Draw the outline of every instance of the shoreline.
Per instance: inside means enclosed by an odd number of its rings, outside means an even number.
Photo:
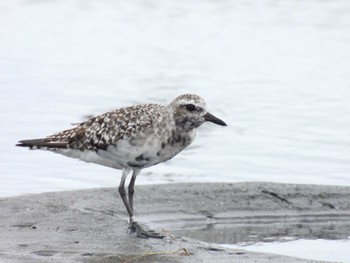
[[[1,230],[0,258],[1,262],[45,262],[49,261],[60,262],[123,262],[134,259],[130,262],[273,262],[319,262],[279,255],[224,248],[216,244],[219,234],[211,229],[202,229],[208,225],[225,226],[228,239],[232,237],[230,225],[235,232],[238,225],[244,227],[248,220],[250,229],[256,220],[255,227],[267,227],[263,223],[269,223],[283,220],[292,224],[303,218],[326,220],[346,219],[341,221],[339,234],[348,234],[350,213],[350,187],[315,185],[302,185],[253,182],[241,183],[192,183],[149,185],[136,186],[135,199],[135,214],[140,221],[149,223],[157,230],[164,229],[176,238],[180,244],[188,250],[191,256],[186,256],[184,252],[170,253],[181,249],[178,243],[173,240],[168,233],[164,239],[141,239],[132,234],[127,233],[127,215],[116,188],[106,188],[24,195],[14,197],[0,198]],[[309,229],[298,228],[295,233],[301,235]],[[277,235],[274,231],[265,235]],[[272,231],[276,230],[273,226]]]

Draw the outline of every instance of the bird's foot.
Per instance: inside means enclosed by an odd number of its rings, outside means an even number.
[[[136,233],[136,234],[138,237],[145,238],[164,238],[165,236],[159,233],[145,225],[138,222],[131,222],[129,228],[131,233],[137,232]]]

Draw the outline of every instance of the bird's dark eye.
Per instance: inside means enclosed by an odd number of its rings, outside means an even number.
[[[196,110],[196,109],[195,105],[191,104],[187,104],[186,107],[186,108],[188,111],[192,111]]]

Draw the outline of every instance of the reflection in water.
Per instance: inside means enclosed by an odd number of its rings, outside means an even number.
[[[271,242],[283,239],[289,237],[296,239],[328,239],[332,240],[343,239],[347,239],[350,235],[350,214],[344,214],[342,215],[292,216],[284,217],[279,216],[267,218],[268,217],[260,218],[258,217],[245,220],[234,218],[226,218],[223,220],[213,220],[209,223],[202,222],[198,224],[198,220],[187,221],[179,228],[171,230],[173,233],[213,243],[228,244],[234,244],[243,243],[248,244],[260,242]]]

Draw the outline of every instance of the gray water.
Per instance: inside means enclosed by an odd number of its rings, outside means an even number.
[[[296,1],[248,1],[241,0],[205,1],[111,1],[62,1],[15,0],[0,2],[0,117],[2,121],[0,128],[0,196],[97,187],[115,187],[119,182],[119,171],[84,163],[45,152],[31,152],[13,146],[20,139],[42,137],[70,127],[70,123],[82,121],[89,115],[95,115],[111,109],[132,104],[151,102],[166,104],[181,93],[197,93],[206,99],[210,111],[227,122],[229,126],[225,128],[207,124],[200,128],[196,141],[192,146],[169,162],[144,170],[138,179],[138,184],[178,182],[214,182],[267,181],[291,183],[350,185],[350,1]]]
[[[326,215],[275,216],[264,216],[266,217],[253,216],[249,218],[236,218],[238,217],[210,220],[204,220],[192,219],[184,220],[178,223],[173,222],[166,227],[173,228],[171,232],[181,236],[185,236],[209,242],[222,244],[222,246],[228,247],[268,253],[280,254],[308,259],[319,260],[325,260],[335,262],[350,262],[350,228],[349,221],[350,219],[348,214]]]

